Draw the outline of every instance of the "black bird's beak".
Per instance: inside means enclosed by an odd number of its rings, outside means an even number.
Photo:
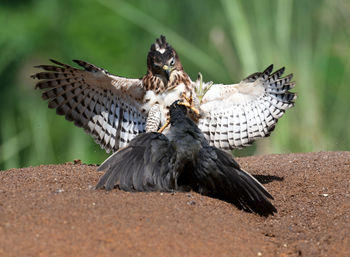
[[[165,73],[167,80],[168,81],[169,81],[171,70],[172,72],[172,68],[170,66],[166,65],[165,64],[162,68]]]

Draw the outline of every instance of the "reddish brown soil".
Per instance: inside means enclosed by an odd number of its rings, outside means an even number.
[[[350,152],[323,152],[317,153],[260,156],[237,159],[243,168],[264,181],[266,187],[275,198],[274,203],[278,210],[277,215],[266,218],[241,211],[231,204],[194,193],[129,193],[118,190],[108,192],[92,189],[102,173],[96,171],[96,167],[76,164],[54,165],[17,169],[0,172],[0,256],[350,256]]]

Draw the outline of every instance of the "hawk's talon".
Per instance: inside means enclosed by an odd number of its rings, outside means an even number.
[[[184,93],[183,91],[182,96],[192,107],[193,105],[193,99],[192,92],[190,93],[190,97],[187,97],[185,91]]]
[[[169,125],[170,123],[170,119],[168,118],[166,122],[158,131],[158,133],[162,133]]]
[[[177,104],[182,105],[183,105],[187,107],[191,110],[197,115],[200,115],[200,111],[194,106],[193,98],[192,97],[192,93],[190,97],[191,98],[186,97],[183,92],[183,95],[182,95],[185,101],[180,102]]]

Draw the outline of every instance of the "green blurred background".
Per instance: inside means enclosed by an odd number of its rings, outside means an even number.
[[[139,78],[146,72],[146,55],[155,38],[163,33],[177,51],[188,74],[195,80],[199,71],[203,73],[204,80],[225,83],[237,82],[251,73],[265,69],[272,62],[276,68],[286,65],[286,73],[293,73],[297,85],[294,91],[298,93],[297,105],[282,117],[270,138],[259,141],[247,149],[234,151],[236,155],[300,152],[328,150],[350,150],[350,0],[311,0],[307,1],[277,0],[168,1],[148,0],[137,1],[87,0],[0,0],[0,169],[52,163],[60,163],[80,159],[86,163],[101,163],[107,155],[87,134],[46,107],[47,103],[41,100],[39,91],[34,90],[34,81],[28,77],[35,72],[34,65],[47,64],[50,57],[70,64],[72,59],[82,59],[105,68],[116,75]]]

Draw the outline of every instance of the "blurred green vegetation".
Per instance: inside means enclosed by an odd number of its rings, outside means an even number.
[[[33,165],[71,161],[78,158],[87,163],[100,163],[107,155],[87,134],[46,107],[47,103],[41,100],[39,91],[34,90],[34,81],[28,77],[35,72],[34,65],[47,64],[50,57],[71,64],[71,59],[82,59],[104,68],[115,74],[128,77],[140,77],[146,72],[146,56],[151,44],[160,34],[164,34],[179,54],[185,69],[193,80],[200,70],[205,80],[226,83],[236,82],[253,72],[262,70],[272,63],[275,67],[286,66],[286,73],[294,73],[297,84],[295,90],[298,94],[296,105],[279,122],[270,138],[259,141],[247,149],[235,151],[237,155],[298,152],[329,150],[350,150],[350,2],[343,0],[311,0],[307,1],[277,0],[168,1],[146,0],[119,1],[107,0],[1,0],[0,5],[0,121],[0,170]]]

